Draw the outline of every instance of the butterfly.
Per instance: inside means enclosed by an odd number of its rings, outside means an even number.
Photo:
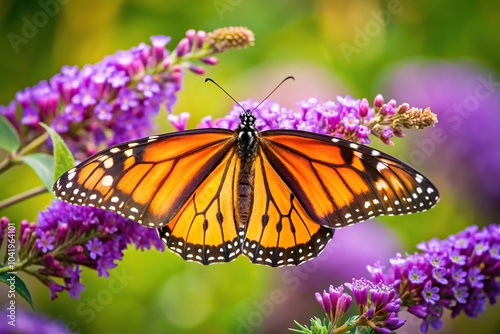
[[[236,130],[218,129],[197,129],[151,136],[114,146],[98,153],[63,174],[52,187],[57,198],[70,203],[83,206],[92,206],[115,212],[146,227],[157,228],[160,237],[169,249],[186,260],[206,264],[232,261],[242,254],[254,263],[275,267],[299,264],[320,255],[336,230],[380,215],[397,215],[424,211],[434,206],[439,199],[438,191],[432,183],[413,168],[391,156],[372,148],[330,136],[295,130],[278,130],[258,131],[255,127],[256,117],[251,110],[243,109],[240,118],[241,123]]]

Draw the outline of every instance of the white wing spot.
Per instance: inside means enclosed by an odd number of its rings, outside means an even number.
[[[351,143],[349,144],[350,148],[354,149],[358,149],[359,147],[359,145],[355,143]]]
[[[117,147],[113,147],[115,148],[112,148],[108,151],[111,153],[116,153],[120,152],[120,149]]]
[[[113,183],[113,177],[111,175],[107,175],[103,177],[102,181],[102,185],[106,187],[111,186]]]
[[[380,152],[376,150],[372,150],[371,155],[374,156],[379,156],[380,154]]]
[[[112,204],[113,203],[117,203],[119,201],[119,197],[115,196],[114,195],[111,199]]]
[[[380,172],[385,169],[387,168],[383,163],[379,162],[378,164],[377,162],[376,169]]]
[[[129,143],[128,146],[129,147],[131,148],[136,146],[139,144],[136,142],[131,142],[133,143]]]
[[[68,181],[71,181],[74,177],[76,174],[76,172],[74,171],[70,172],[68,172],[67,177]]]
[[[104,161],[104,167],[107,169],[111,168],[113,166],[114,162],[115,161],[111,158],[110,158]]]
[[[415,177],[415,181],[416,179],[417,183],[421,183],[423,180],[423,176],[419,174],[416,174]]]
[[[125,151],[124,154],[128,157],[132,156],[133,154],[133,149],[129,149]]]

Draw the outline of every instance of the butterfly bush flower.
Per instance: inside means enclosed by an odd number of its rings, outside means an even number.
[[[368,268],[373,280],[362,278],[344,284],[351,290],[358,309],[358,314],[342,324],[335,316],[335,311],[332,306],[337,299],[332,298],[326,291],[321,294],[316,292],[316,298],[330,320],[331,333],[347,332],[356,327],[367,326],[377,333],[391,333],[405,324],[404,320],[399,319],[397,314],[401,308],[406,308],[410,314],[422,320],[420,327],[421,333],[427,333],[429,326],[438,331],[443,325],[442,317],[445,309],[451,310],[452,319],[463,312],[470,317],[476,317],[485,310],[486,303],[495,304],[500,292],[500,225],[491,225],[480,230],[474,225],[444,240],[433,239],[416,245],[420,252],[403,256],[399,254],[390,261],[390,266],[387,270],[378,263]],[[306,327],[301,325],[302,333],[307,333]],[[342,291],[339,287],[335,291]]]
[[[6,106],[0,106],[0,114],[7,118],[17,130],[24,144],[45,133],[39,122],[51,125],[63,138],[75,156],[79,159],[85,158],[102,148],[125,141],[147,136],[154,127],[153,119],[163,105],[170,113],[176,100],[176,94],[181,88],[183,76],[186,69],[198,74],[204,74],[204,68],[196,63],[211,65],[217,64],[217,60],[213,55],[230,49],[254,45],[252,31],[242,27],[227,27],[210,32],[187,30],[186,35],[171,52],[165,48],[171,39],[167,36],[151,36],[151,46],[143,43],[126,51],[122,50],[113,55],[108,56],[98,63],[80,68],[76,66],[64,66],[58,74],[33,86],[18,92],[13,100]]]
[[[238,117],[242,111],[241,108],[253,110],[257,117],[256,126],[259,131],[274,129],[292,129],[319,133],[353,141],[362,144],[370,144],[371,140],[367,135],[372,134],[386,144],[392,145],[391,137],[395,136],[403,137],[403,128],[412,128],[419,129],[437,124],[437,117],[428,109],[411,108],[405,103],[397,106],[396,101],[392,100],[385,104],[382,95],[378,94],[374,100],[372,108],[370,107],[367,99],[354,99],[349,96],[344,97],[338,96],[336,101],[321,102],[314,97],[298,103],[295,110],[287,109],[272,101],[265,101],[256,109],[259,103],[252,100],[247,100],[240,103],[241,107],[237,105],[224,117],[214,120],[209,116],[203,119],[197,128],[218,128],[236,129],[240,122]]]
[[[38,215],[38,224],[22,221],[19,228],[18,257],[15,269],[22,270],[34,276],[50,288],[53,300],[59,292],[68,291],[71,298],[78,298],[84,287],[80,280],[82,267],[92,268],[98,271],[99,276],[109,277],[109,269],[114,268],[123,257],[123,251],[130,245],[134,245],[136,249],[143,250],[153,247],[161,251],[165,250],[164,245],[158,237],[155,229],[149,229],[110,212],[89,207],[78,207],[59,201],[55,201]],[[9,221],[4,216],[1,221]]]

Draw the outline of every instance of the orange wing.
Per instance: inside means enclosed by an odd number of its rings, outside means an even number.
[[[109,210],[149,227],[161,227],[174,219],[195,191],[216,168],[225,162],[230,151],[234,150],[235,132],[221,129],[199,129],[150,137],[122,144],[100,152],[64,174],[54,185],[53,190],[58,198],[72,204],[93,206]]]
[[[324,227],[316,223],[306,211],[291,189],[285,182],[281,175],[283,171],[278,170],[272,166],[268,158],[260,149],[255,162],[254,194],[253,209],[248,224],[242,251],[252,262],[275,267],[287,265],[296,265],[315,257],[322,251],[335,232],[332,228]],[[288,163],[294,164],[293,160]]]
[[[238,166],[238,160],[234,151],[227,155],[205,179],[189,198],[183,207],[167,225],[158,229],[160,237],[170,249],[186,260],[207,264],[218,262],[228,262],[234,260],[241,252],[241,237],[245,231],[237,231],[235,220],[235,215],[233,202],[235,197],[234,190],[234,184]]]
[[[332,137],[300,131],[279,130],[263,131],[260,142],[262,151],[269,163],[292,194],[311,220],[321,225],[336,228],[343,227],[381,215],[407,214],[427,210],[436,204],[439,199],[438,191],[430,181],[408,165],[388,155],[368,147]]]

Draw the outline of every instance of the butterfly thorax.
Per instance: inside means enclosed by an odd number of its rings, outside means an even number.
[[[240,115],[241,123],[237,131],[237,153],[241,166],[237,177],[236,194],[236,208],[237,223],[240,229],[245,229],[245,227],[248,222],[253,203],[254,175],[254,170],[253,166],[257,152],[259,138],[259,134],[254,125],[256,119],[249,109]]]

